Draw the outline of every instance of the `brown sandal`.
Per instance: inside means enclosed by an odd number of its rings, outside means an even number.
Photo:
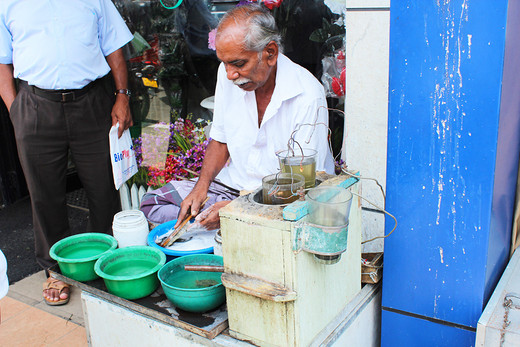
[[[69,285],[57,279],[50,277],[43,284],[43,291],[50,289],[54,289],[59,291],[60,296],[64,289],[69,288],[69,292],[67,297],[66,299],[62,299],[58,297],[58,301],[54,301],[50,300],[44,296],[43,297],[45,301],[48,305],[55,306],[67,304],[69,302],[70,294],[70,289]]]

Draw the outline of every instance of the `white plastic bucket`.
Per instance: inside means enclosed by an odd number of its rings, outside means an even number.
[[[112,227],[113,235],[118,242],[118,247],[120,248],[138,245],[147,245],[147,238],[149,231],[148,223],[143,213],[139,210],[126,210],[117,213],[114,217]]]

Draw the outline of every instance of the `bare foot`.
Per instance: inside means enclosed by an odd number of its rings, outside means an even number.
[[[47,304],[52,305],[61,305],[65,304],[69,301],[69,297],[70,291],[69,285],[61,281],[51,277],[49,277],[43,285],[43,296]]]

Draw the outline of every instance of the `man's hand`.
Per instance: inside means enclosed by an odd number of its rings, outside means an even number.
[[[207,230],[212,230],[220,228],[219,210],[223,207],[230,203],[232,201],[220,201],[211,206],[198,215],[195,219],[195,223],[196,223],[203,227]]]
[[[227,144],[219,142],[215,140],[211,140],[206,150],[201,172],[198,180],[195,186],[189,195],[183,200],[177,219],[176,228],[186,217],[189,210],[192,216],[196,216],[200,210],[202,202],[206,199],[210,184],[220,171],[227,161],[229,157],[229,153],[227,148]]]
[[[195,186],[191,193],[183,200],[180,206],[180,210],[178,215],[176,224],[175,224],[174,228],[177,228],[188,215],[189,212],[192,216],[196,216],[200,209],[202,202],[206,199],[207,195],[207,189],[197,189],[197,186]]]
[[[13,68],[12,64],[0,64],[0,95],[4,102],[9,112],[11,107],[12,103],[17,95],[15,85],[13,74]]]
[[[119,121],[118,137],[122,136],[123,131],[127,129],[133,125],[133,121],[131,116],[129,104],[129,96],[122,94],[118,94],[116,97],[116,101],[112,109],[111,115],[112,119],[112,126],[116,125]]]

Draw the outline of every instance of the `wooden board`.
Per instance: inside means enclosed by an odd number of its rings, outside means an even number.
[[[212,311],[204,313],[193,313],[184,311],[173,306],[160,287],[151,295],[141,299],[130,301],[111,294],[107,290],[103,280],[100,278],[92,281],[84,282],[79,282],[62,275],[57,264],[49,269],[50,276],[58,279],[66,283],[112,303],[122,306],[142,315],[176,327],[184,329],[193,333],[207,338],[212,339],[228,327],[228,317],[226,303]],[[165,307],[165,303],[170,305]]]
[[[283,302],[294,301],[297,297],[297,293],[276,283],[268,282],[261,279],[243,275],[224,273],[222,276],[222,282],[226,288],[234,290],[263,299],[278,302]]]

